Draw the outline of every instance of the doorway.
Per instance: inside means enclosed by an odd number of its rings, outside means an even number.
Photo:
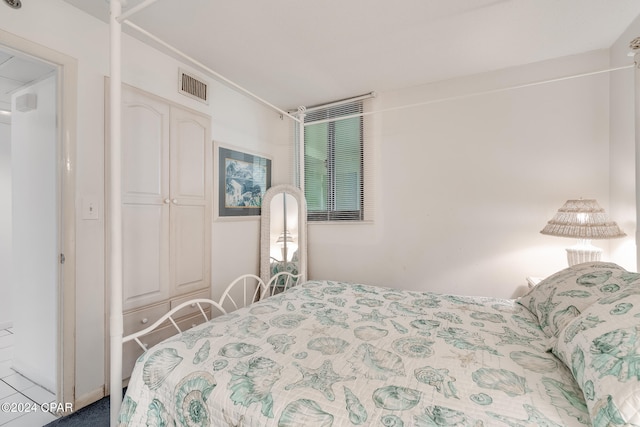
[[[9,102],[10,110],[4,110],[10,117],[8,134],[9,140],[4,139],[3,150],[8,158],[2,163],[10,165],[10,172],[5,174],[11,183],[8,193],[3,198],[10,207],[4,226],[11,246],[3,274],[3,294],[8,298],[4,301],[3,322],[11,324],[13,343],[12,368],[24,377],[52,393],[57,389],[56,368],[57,364],[58,306],[59,270],[57,256],[59,249],[59,217],[58,146],[56,126],[57,106],[57,68],[51,65],[5,50],[0,52],[0,76],[3,86],[10,89],[2,95],[3,108]]]
[[[10,329],[14,335],[11,368],[34,383],[49,391],[56,402],[75,403],[75,339],[75,237],[74,233],[75,163],[75,128],[76,63],[73,59],[0,30],[0,176],[0,196],[5,201],[0,208],[0,296],[0,331]]]

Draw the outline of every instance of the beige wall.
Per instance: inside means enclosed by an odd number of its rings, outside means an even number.
[[[595,198],[608,210],[609,203],[609,75],[604,74],[473,96],[467,95],[608,68],[608,51],[596,52],[388,93],[381,93],[376,102],[381,109],[452,97],[460,98],[374,116],[379,132],[375,134],[378,164],[376,222],[368,225],[310,225],[309,244],[311,277],[348,280],[419,290],[508,297],[522,290],[527,275],[545,276],[567,265],[564,248],[574,244],[573,240],[544,236],[538,233],[560,206],[569,198]]]

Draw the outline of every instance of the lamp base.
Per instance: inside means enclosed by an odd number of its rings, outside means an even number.
[[[578,244],[566,249],[567,253],[568,262],[569,266],[571,266],[582,263],[587,262],[600,261],[603,250],[591,244],[590,240],[580,240]]]

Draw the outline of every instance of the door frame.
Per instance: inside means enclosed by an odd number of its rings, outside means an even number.
[[[77,60],[68,56],[0,29],[0,46],[51,64],[57,68],[57,142],[58,216],[58,243],[61,263],[58,271],[57,340],[57,385],[56,396],[57,402],[76,405],[75,386],[75,362],[76,344],[75,339],[76,317],[76,251],[75,238],[76,216],[75,212],[76,174],[77,84]]]

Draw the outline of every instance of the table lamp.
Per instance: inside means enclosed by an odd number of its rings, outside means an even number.
[[[293,254],[296,248],[295,245],[295,241],[293,237],[289,231],[285,229],[279,236],[277,240],[277,245],[281,247],[283,260],[284,262],[290,261]]]
[[[579,242],[574,246],[566,249],[569,266],[584,262],[597,261],[601,260],[602,249],[591,244],[591,239],[608,239],[622,237],[626,235],[615,222],[611,221],[603,208],[593,199],[580,199],[567,201],[541,231],[542,234],[554,236],[577,238]]]

